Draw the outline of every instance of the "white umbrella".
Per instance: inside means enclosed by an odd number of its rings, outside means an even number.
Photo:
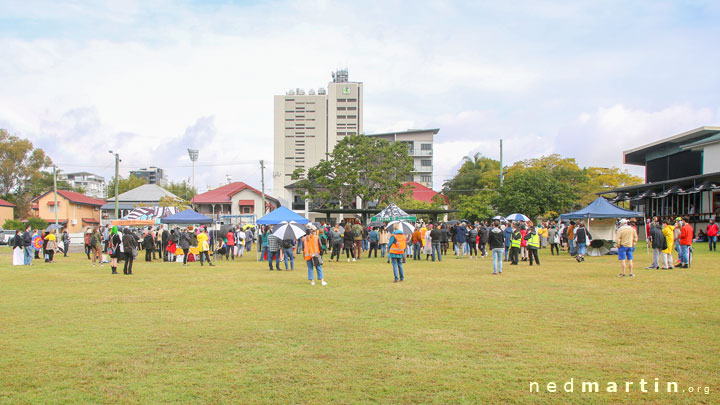
[[[397,224],[395,223],[400,224],[400,231],[401,229],[404,234],[410,235],[414,232],[415,228],[414,226],[407,222],[403,221],[392,221],[391,223],[390,221],[386,227],[387,231],[388,229],[391,233],[394,229],[394,225]]]
[[[283,221],[274,227],[272,234],[282,240],[293,240],[299,238],[306,235],[305,227],[293,221],[289,222],[287,221]]]
[[[507,221],[521,221],[525,222],[529,221],[529,218],[528,217],[524,215],[519,213],[515,213],[515,214],[508,215],[506,218]]]

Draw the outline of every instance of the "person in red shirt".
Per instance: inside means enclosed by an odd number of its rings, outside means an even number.
[[[716,243],[718,235],[720,230],[714,220],[711,219],[706,229],[706,233],[708,238],[709,248],[710,251],[716,250]]]
[[[231,228],[227,234],[226,237],[227,240],[226,245],[227,245],[226,250],[226,261],[228,261],[230,255],[232,258],[232,260],[234,260],[235,254],[235,238],[234,229]]]
[[[680,261],[680,268],[688,268],[690,263],[690,250],[692,243],[693,235],[694,231],[692,226],[689,223],[689,218],[685,217],[681,222],[680,236],[678,241],[679,245]]]

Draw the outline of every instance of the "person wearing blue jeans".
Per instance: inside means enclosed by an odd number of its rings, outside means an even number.
[[[396,224],[392,235],[389,241],[389,258],[392,262],[394,278],[395,283],[404,281],[404,274],[402,261],[404,252],[407,246],[406,236],[405,236],[400,229],[399,224]]]
[[[327,285],[327,282],[325,281],[322,267],[320,253],[321,249],[318,235],[317,235],[315,225],[310,224],[306,231],[306,236],[305,236],[299,240],[298,251],[302,251],[303,257],[307,264],[308,272],[308,279],[311,285],[315,285],[314,276],[314,270],[317,270],[317,277],[323,286]]]
[[[496,248],[492,249],[493,265],[493,274],[502,274],[503,263],[505,248],[504,247],[500,248]]]
[[[440,242],[435,243],[434,241],[432,244],[432,253],[431,258],[432,256],[432,261],[435,261],[436,254],[439,262],[442,262],[441,251],[440,245],[441,246]]]
[[[292,246],[288,247],[284,247],[283,249],[284,259],[285,271],[290,271],[294,270],[294,259],[295,259],[293,250],[294,250]],[[288,268],[288,259],[290,262],[290,268]]]
[[[500,220],[495,220],[492,227],[488,231],[488,242],[492,253],[493,263],[493,274],[502,274],[502,268],[504,256],[506,251],[505,244],[505,231],[500,226]]]

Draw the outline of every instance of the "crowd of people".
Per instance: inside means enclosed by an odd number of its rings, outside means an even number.
[[[578,262],[584,262],[592,236],[582,221],[557,222],[509,221],[496,219],[488,221],[415,224],[414,230],[406,235],[399,223],[391,229],[381,226],[366,226],[350,221],[332,225],[323,222],[309,225],[304,236],[282,240],[273,234],[272,226],[234,226],[221,231],[191,226],[167,229],[163,226],[140,228],[119,228],[115,226],[87,228],[84,234],[84,252],[92,266],[109,264],[112,274],[118,274],[119,261],[123,262],[123,274],[131,275],[138,252],[144,250],[146,262],[161,260],[167,262],[181,261],[185,267],[190,261],[215,266],[210,256],[230,261],[251,251],[254,243],[262,260],[266,260],[270,271],[281,271],[280,263],[284,262],[284,271],[294,271],[296,255],[302,255],[308,267],[308,280],[314,285],[315,271],[322,285],[326,285],[322,268],[323,259],[329,251],[329,260],[339,262],[343,253],[347,262],[358,262],[366,253],[368,258],[379,256],[392,264],[395,283],[406,280],[403,265],[408,260],[428,260],[441,262],[450,252],[457,259],[479,259],[492,255],[492,275],[502,275],[504,261],[514,266],[526,261],[531,266],[540,266],[540,250],[548,248],[552,256],[566,252]],[[647,225],[647,239],[653,251],[653,260],[648,269],[688,268],[691,260],[694,231],[687,218],[661,219],[655,217]],[[28,226],[25,232],[17,231],[13,244],[18,258],[22,254],[21,264],[32,265],[33,257],[53,264],[56,251],[67,257],[71,241],[66,229],[62,233],[33,230]],[[637,222],[622,219],[618,222],[616,246],[622,270],[619,276],[635,276],[633,269],[634,252],[638,241]],[[714,250],[720,229],[712,220],[706,230],[710,250]],[[673,250],[678,253],[678,262],[673,262]]]

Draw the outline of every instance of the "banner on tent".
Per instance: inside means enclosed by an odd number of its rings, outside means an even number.
[[[417,217],[408,215],[409,216],[393,216],[387,217],[375,216],[370,219],[371,222],[377,222],[375,221],[383,222],[404,221],[411,222],[415,222],[417,221]]]

